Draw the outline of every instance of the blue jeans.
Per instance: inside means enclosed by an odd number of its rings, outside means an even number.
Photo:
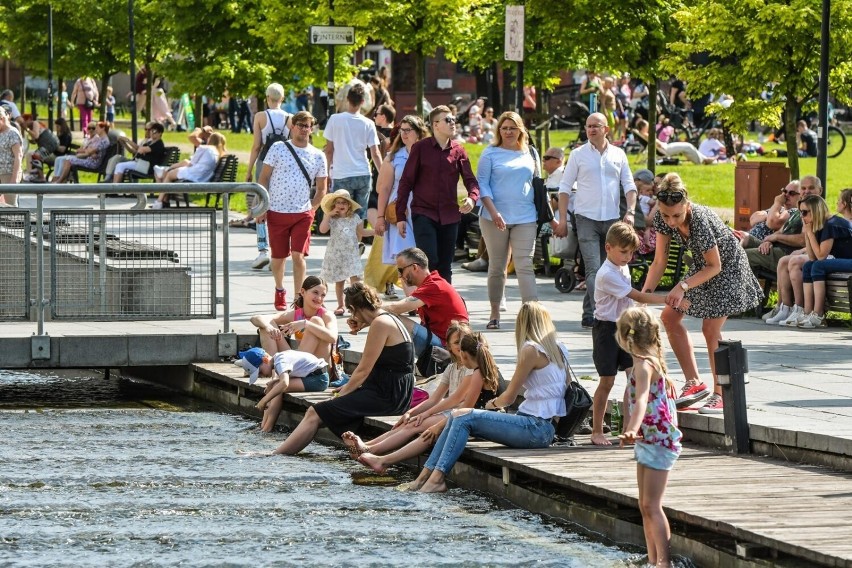
[[[811,283],[814,281],[826,281],[828,273],[837,272],[848,272],[852,271],[852,259],[825,259],[823,260],[806,262],[802,268],[804,283]]]
[[[332,192],[341,189],[346,189],[349,193],[352,199],[358,203],[361,207],[357,212],[362,220],[366,218],[368,201],[371,188],[372,177],[369,175],[364,176],[355,176],[337,179],[333,179],[332,186]]]
[[[412,214],[412,224],[416,246],[426,254],[429,262],[429,270],[437,270],[442,278],[452,283],[452,263],[454,259],[457,234],[459,223],[455,223],[443,225],[423,214]]]
[[[414,347],[415,357],[422,353],[427,346],[428,330],[426,327],[418,323],[415,323],[411,334]],[[443,347],[441,340],[437,335],[433,334],[432,336],[431,345],[439,347]]]
[[[548,447],[553,441],[555,430],[550,420],[527,415],[481,410],[472,410],[464,415],[449,418],[424,467],[432,471],[438,470],[447,475],[464,450],[469,437],[472,436],[496,442],[512,448],[532,449]]]
[[[605,247],[606,235],[609,229],[618,219],[603,221],[596,221],[577,214],[576,219],[576,225],[580,251],[582,255],[585,268],[585,274],[586,292],[583,303],[583,319],[589,319],[593,317],[595,307],[594,294],[596,274],[606,256]]]

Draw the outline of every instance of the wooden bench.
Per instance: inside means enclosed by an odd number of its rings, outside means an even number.
[[[215,170],[210,182],[225,182],[232,183],[236,182],[236,178],[238,165],[238,159],[236,155],[228,154],[219,159]],[[219,208],[221,198],[221,194],[216,194],[214,208]],[[209,207],[209,201],[212,194],[207,193],[205,197],[205,207]]]

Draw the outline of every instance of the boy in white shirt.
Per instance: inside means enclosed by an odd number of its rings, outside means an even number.
[[[623,222],[617,222],[608,229],[605,241],[606,259],[596,274],[595,283],[595,306],[593,330],[593,359],[600,381],[594,393],[591,440],[594,445],[612,445],[603,432],[603,421],[608,398],[618,371],[623,369],[629,377],[632,368],[632,356],[619,347],[616,341],[616,322],[621,313],[633,305],[634,301],[651,304],[665,304],[665,296],[642,292],[633,288],[628,265],[640,244],[640,239],[633,227]]]

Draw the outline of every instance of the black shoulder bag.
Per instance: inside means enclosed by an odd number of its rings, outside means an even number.
[[[431,345],[433,334],[429,329],[428,322],[428,317],[424,310],[425,325],[427,332],[426,347],[421,353],[417,354],[416,367],[420,376],[427,378],[443,372],[449,364],[448,352],[441,348]]]
[[[556,442],[563,442],[572,438],[583,422],[591,409],[593,401],[588,392],[578,381],[563,351],[562,354],[566,367],[566,390],[564,396],[566,407],[566,415],[559,418],[555,431]]]
[[[296,162],[304,176],[310,188],[312,184],[312,180],[309,175],[304,165],[299,157],[288,140],[284,142],[284,144],[292,154]]]
[[[550,203],[548,191],[545,185],[545,179],[539,176],[540,172],[538,154],[534,147],[529,146],[529,152],[534,161],[534,173],[532,179],[532,185],[537,216],[537,225],[540,226],[550,222],[555,218]]]

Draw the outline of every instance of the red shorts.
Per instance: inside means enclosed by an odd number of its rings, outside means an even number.
[[[271,211],[267,211],[267,222],[268,236],[272,258],[278,259],[290,257],[291,250],[307,255],[309,250],[310,240],[310,230],[314,216],[313,210],[300,213],[280,213]]]

